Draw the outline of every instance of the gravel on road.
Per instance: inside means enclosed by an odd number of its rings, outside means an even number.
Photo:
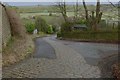
[[[92,66],[86,63],[86,62],[83,56],[81,55],[71,48],[56,41],[50,40],[49,37],[44,38],[42,39],[44,40],[48,43],[55,49],[56,57],[55,59],[43,58],[38,58],[32,57],[29,59],[11,68],[10,67],[8,68],[4,68],[3,71],[3,78],[99,78],[101,74],[101,73],[98,67],[96,66]],[[47,48],[46,49],[47,51]]]

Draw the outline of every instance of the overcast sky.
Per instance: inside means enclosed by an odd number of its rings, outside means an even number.
[[[25,6],[38,5],[52,5],[56,2],[65,1],[63,0],[0,0],[2,2],[7,2],[9,5],[14,6]],[[100,0],[100,2],[104,4],[108,4],[108,1],[113,2],[119,2],[119,0]],[[98,0],[85,0],[85,1],[90,3],[88,4],[96,4],[94,3]],[[76,2],[77,0],[64,0],[67,2]],[[82,2],[82,0],[78,0],[80,2]],[[44,3],[46,2],[52,2],[50,3]],[[71,4],[73,3],[68,3]],[[28,3],[29,2],[31,3]],[[38,2],[39,2],[39,3],[38,4]]]
[[[56,2],[63,1],[65,0],[1,0],[0,1],[5,2]],[[84,0],[87,2],[96,2],[98,0]],[[67,0],[64,1],[70,2],[75,2],[77,0]],[[109,1],[110,1],[113,2],[118,2],[120,0],[110,0]],[[108,0],[103,0],[99,0],[102,2],[108,2],[108,1]],[[83,0],[79,0],[77,1],[81,1]]]

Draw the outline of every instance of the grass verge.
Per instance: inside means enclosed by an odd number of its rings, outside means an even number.
[[[2,62],[3,60],[2,64],[3,68],[4,66],[8,66],[18,62],[24,59],[32,54],[34,49],[34,44],[31,37],[29,36],[27,36],[26,39],[24,39],[12,38],[12,42],[11,40],[7,46],[3,48],[2,57]]]

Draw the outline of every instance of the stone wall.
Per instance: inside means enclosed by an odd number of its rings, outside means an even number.
[[[2,23],[2,27],[0,27],[1,30],[2,28],[2,35],[1,34],[0,36],[2,36],[2,41],[3,46],[6,46],[6,44],[9,40],[11,36],[11,34],[10,23],[6,12],[4,7],[0,4],[0,11],[1,13],[0,14],[3,14],[1,15],[0,16],[0,18],[3,20],[0,20],[1,25]]]
[[[2,6],[0,4],[0,80],[2,77]]]
[[[0,54],[2,51],[2,6],[0,4]]]

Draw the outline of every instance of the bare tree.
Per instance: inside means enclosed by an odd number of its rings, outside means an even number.
[[[100,2],[101,1],[97,0],[96,11],[92,11],[90,16],[89,12],[88,14],[88,11],[85,1],[83,0],[83,4],[85,11],[85,15],[87,23],[88,26],[92,27],[92,29],[96,31],[99,23],[101,21],[102,13],[100,10]],[[96,16],[95,14],[96,12]]]
[[[118,5],[118,6],[108,0],[108,1],[112,6],[116,8],[120,8],[119,6],[120,2],[119,0]]]
[[[120,18],[120,12],[119,14],[120,10],[120,0],[117,5],[114,4],[108,0],[108,1],[114,8],[118,9],[118,21]],[[119,20],[118,25],[119,30],[120,30],[120,26],[119,28],[120,24],[120,22]]]
[[[67,21],[67,16],[66,5],[65,0],[63,1],[65,2],[58,2],[58,6],[63,17],[66,23]]]
[[[76,5],[72,6],[74,7],[74,16],[76,20],[78,18],[78,14],[79,10],[78,0],[76,1]]]

